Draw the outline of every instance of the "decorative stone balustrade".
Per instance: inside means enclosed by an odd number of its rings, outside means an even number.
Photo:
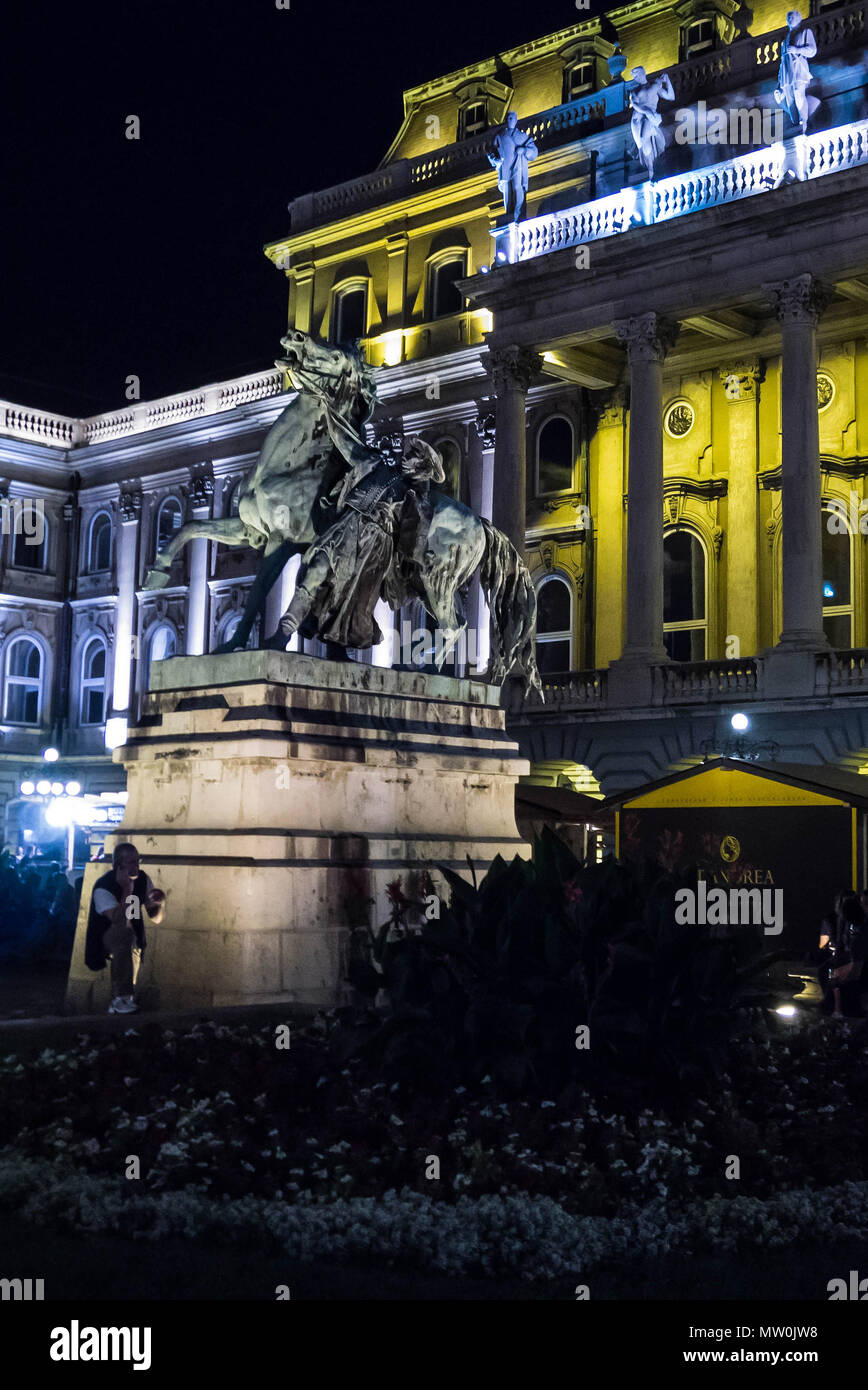
[[[552,676],[542,676],[543,696],[532,690],[526,697],[523,692],[523,682],[518,679],[509,680],[504,688],[504,704],[507,711],[514,714],[529,708],[549,712],[561,710],[601,707],[605,706],[607,673],[604,669],[568,673]]]
[[[234,409],[245,404],[279,395],[283,389],[283,373],[278,369],[271,369],[196,390],[133,405],[126,408],[83,419],[71,418],[0,402],[0,433],[61,448],[95,444]]]
[[[855,648],[838,650],[823,654],[817,659],[816,694],[853,692],[863,694],[868,690],[868,649]]]
[[[807,181],[868,163],[868,119],[808,136],[796,136],[787,141],[649,184],[622,190],[616,194],[518,224],[512,238],[503,241],[507,259],[522,261],[556,250],[610,237],[640,223],[648,225],[771,191],[778,187],[789,169]]]
[[[765,699],[763,658],[657,664],[652,667],[652,705],[657,706],[709,705],[760,701]],[[592,715],[596,710],[605,711],[612,707],[608,699],[606,670],[590,670],[543,677],[544,704],[535,692],[525,698],[521,681],[510,681],[505,690],[505,705],[510,714],[532,713],[541,716],[577,711]],[[818,652],[812,676],[808,675],[805,687],[792,685],[786,697],[797,700],[840,695],[868,693],[868,647]]]
[[[318,226],[369,207],[412,195],[418,188],[453,182],[489,171],[487,152],[491,145],[493,130],[471,138],[436,148],[429,154],[397,161],[375,172],[294,201],[290,205],[293,234],[309,226]],[[521,120],[522,128],[530,132],[541,150],[555,145],[588,123],[619,116],[626,111],[625,86],[622,82]]]
[[[726,660],[689,663],[676,663],[655,668],[662,685],[664,703],[703,702],[756,696],[758,689],[757,661],[753,660]]]
[[[0,402],[0,433],[27,440],[34,443],[43,443],[64,448],[71,447],[76,441],[76,429],[80,422],[70,418],[48,412],[33,410],[6,402]]]

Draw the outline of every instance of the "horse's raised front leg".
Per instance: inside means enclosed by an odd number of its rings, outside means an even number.
[[[172,562],[187,543],[195,539],[215,540],[232,547],[250,544],[250,534],[248,528],[236,517],[191,522],[183,525],[164,549],[159,552],[146,578],[145,588],[149,590],[161,589],[167,586]]]

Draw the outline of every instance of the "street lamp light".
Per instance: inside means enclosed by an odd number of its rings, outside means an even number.
[[[53,747],[48,747],[43,752],[43,759],[47,762],[56,762],[60,756],[59,751]]]

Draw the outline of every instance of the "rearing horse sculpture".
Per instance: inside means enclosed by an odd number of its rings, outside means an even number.
[[[231,546],[250,546],[263,551],[263,559],[252,586],[243,616],[231,640],[218,651],[244,648],[260,605],[291,555],[305,550],[335,519],[330,497],[349,466],[332,439],[346,437],[348,444],[360,443],[376,399],[373,374],[356,348],[325,345],[296,330],[281,339],[287,356],[279,361],[299,393],[268,431],[257,465],[240,486],[238,517],[185,524],[157,557],[147,581],[147,588],[165,587],[173,558],[193,538],[209,538]],[[456,595],[477,573],[489,603],[492,621],[491,667],[487,679],[500,684],[514,664],[523,666],[527,686],[540,687],[534,652],[536,597],[529,571],[508,538],[455,499],[439,491],[433,495],[425,552],[413,578],[404,571],[402,600],[420,597],[448,638],[437,662],[441,667],[463,628],[456,610]],[[286,647],[278,631],[262,645]]]
[[[287,370],[297,394],[268,431],[255,467],[239,488],[238,516],[185,523],[158,555],[145,583],[148,590],[166,587],[173,559],[192,539],[212,539],[231,547],[250,547],[264,552],[249,592],[243,616],[233,636],[218,652],[245,648],[261,605],[289,558],[304,551],[332,518],[321,503],[348,467],[332,443],[327,428],[328,409],[358,435],[373,411],[376,395],[373,373],[356,348],[326,346],[293,329],[281,341],[288,355],[275,364]]]

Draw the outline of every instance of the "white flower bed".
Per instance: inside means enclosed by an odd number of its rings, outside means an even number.
[[[828,1191],[792,1190],[763,1200],[752,1197],[716,1197],[670,1206],[662,1195],[644,1205],[626,1204],[617,1219],[571,1215],[548,1196],[460,1196],[453,1204],[407,1190],[387,1192],[381,1199],[365,1197],[321,1202],[303,1192],[293,1204],[255,1197],[213,1199],[199,1186],[172,1192],[139,1194],[125,1178],[102,1179],[8,1149],[0,1151],[0,1208],[38,1225],[57,1224],[92,1232],[110,1232],[152,1240],[174,1235],[252,1244],[268,1235],[298,1261],[372,1261],[456,1275],[488,1274],[542,1282],[586,1274],[605,1263],[658,1257],[667,1253],[729,1252],[814,1243],[820,1231],[824,1241],[868,1239],[868,1182],[848,1182]]]

